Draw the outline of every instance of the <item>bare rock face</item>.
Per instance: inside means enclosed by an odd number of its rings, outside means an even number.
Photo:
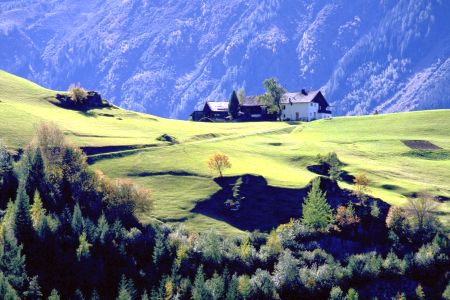
[[[338,0],[324,1],[251,0],[247,1],[229,0],[157,1],[81,0],[21,1],[7,0],[0,3],[0,68],[33,80],[50,88],[64,91],[70,84],[79,82],[85,86],[99,91],[114,103],[125,108],[177,118],[186,118],[195,106],[207,99],[228,99],[232,89],[244,87],[249,95],[262,93],[262,80],[271,76],[277,76],[289,91],[321,88],[337,114],[367,114],[377,109],[384,112],[450,107],[450,1],[402,0],[375,1],[365,0],[355,2]]]

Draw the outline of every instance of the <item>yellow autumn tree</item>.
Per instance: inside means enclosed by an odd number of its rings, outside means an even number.
[[[367,199],[367,195],[366,195],[370,190],[369,186],[370,184],[370,180],[365,173],[361,173],[356,175],[354,180],[355,190],[354,188],[353,194],[359,199],[361,204],[365,206],[365,203]]]
[[[231,167],[231,163],[228,156],[226,154],[222,153],[216,153],[208,159],[208,168],[215,172],[218,172],[220,177],[223,177],[223,173],[224,169],[232,168]]]

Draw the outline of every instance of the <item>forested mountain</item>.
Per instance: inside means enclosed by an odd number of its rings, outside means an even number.
[[[247,94],[262,93],[261,81],[270,76],[277,76],[289,91],[303,88],[322,88],[337,114],[366,114],[378,108],[385,112],[450,107],[450,2],[439,0],[363,0],[355,1],[333,0],[296,1],[290,0],[251,0],[247,1],[227,0],[160,1],[130,0],[49,0],[0,1],[0,68],[28,78],[53,89],[65,89],[74,82],[99,91],[114,103],[126,108],[177,118],[186,118],[192,109],[207,98],[218,99],[228,98],[232,88],[245,87]]]

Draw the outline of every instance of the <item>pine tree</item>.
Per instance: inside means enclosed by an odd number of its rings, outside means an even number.
[[[8,151],[7,147],[3,144],[0,139],[0,207],[4,208],[9,199],[14,198],[17,186],[17,180],[14,174],[13,165],[13,161],[12,157]]]
[[[422,300],[426,299],[426,296],[423,289],[421,285],[419,284],[416,289],[415,291],[416,293],[417,299]]]
[[[14,213],[12,217],[12,222],[14,230],[15,235],[18,241],[25,244],[29,243],[32,239],[34,231],[32,224],[32,219],[31,219],[29,199],[25,191],[24,185],[20,183],[17,197],[14,208]]]
[[[142,295],[141,298],[141,300],[149,300],[149,297],[147,291],[145,290]]]
[[[41,289],[38,282],[38,276],[35,276],[31,279],[28,290],[25,293],[26,298],[32,300],[37,300],[42,299],[43,293],[42,295]]]
[[[228,284],[226,295],[226,300],[231,300],[238,299],[239,297],[238,284],[238,280],[236,274],[234,274]]]
[[[15,290],[19,291],[24,291],[25,285],[27,280],[27,276],[25,268],[25,257],[22,253],[22,245],[19,246],[13,232],[10,228],[6,228],[3,232],[3,236],[0,242],[0,268],[10,284],[12,285]]]
[[[329,300],[344,300],[344,294],[341,288],[337,286],[334,287],[333,286],[330,292]]]
[[[133,287],[130,287],[130,283],[126,278],[125,276],[122,276],[122,278],[120,282],[118,296],[116,299],[119,300],[131,300],[133,299],[132,294],[133,291],[129,290]]]
[[[155,244],[152,257],[153,261],[153,262],[157,267],[165,252],[165,239],[164,234],[161,229],[157,228],[156,231]]]
[[[79,289],[78,288],[75,292],[73,299],[76,300],[85,300],[85,298],[81,290]]]
[[[49,295],[48,300],[60,300],[60,297],[58,291],[55,289],[54,288],[51,292],[50,297]]]
[[[20,300],[16,291],[11,285],[3,273],[4,272],[0,272],[0,299],[7,300]]]
[[[230,98],[228,106],[228,110],[229,116],[233,119],[237,119],[239,116],[239,100],[237,96],[235,91],[233,89],[233,91]]]
[[[97,290],[94,289],[91,296],[90,300],[99,300],[101,299],[99,294],[98,294]]]
[[[327,202],[325,197],[325,193],[322,192],[320,188],[320,179],[315,179],[312,183],[312,187],[304,201],[302,208],[302,223],[306,226],[316,229],[321,230],[325,230],[328,226],[332,224],[333,217],[332,208]]]
[[[30,212],[32,221],[34,228],[36,228],[39,221],[43,215],[45,216],[46,211],[43,207],[42,201],[40,197],[39,192],[36,192],[34,198],[33,204],[31,205]]]
[[[84,227],[85,224],[80,207],[77,202],[77,204],[74,207],[74,209],[72,217],[71,226],[74,233],[74,234],[78,235],[78,236],[82,234]]]
[[[79,237],[79,246],[76,251],[77,256],[78,260],[81,260],[81,258],[86,258],[90,256],[90,249],[92,246],[93,245],[89,243],[85,232],[83,232]]]
[[[107,235],[109,231],[109,225],[104,214],[102,214],[99,218],[97,224],[97,235],[99,239],[101,244],[104,244],[106,241]]]
[[[40,147],[37,146],[28,148],[21,162],[20,169],[20,179],[23,183],[25,187],[26,192],[30,199],[33,199],[35,191],[40,188],[42,192],[44,186],[43,181],[45,181],[45,168],[42,153]]]
[[[197,271],[196,276],[194,281],[194,285],[192,291],[192,299],[195,300],[200,300],[209,299],[208,291],[207,291],[205,283],[205,279],[203,271],[203,266],[200,266]]]
[[[357,291],[355,289],[351,288],[349,288],[349,290],[347,292],[346,298],[344,299],[349,300],[357,300],[359,299],[359,295]]]

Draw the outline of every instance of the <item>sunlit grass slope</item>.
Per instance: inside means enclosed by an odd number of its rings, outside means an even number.
[[[169,222],[184,222],[188,226],[202,231],[212,227],[225,232],[238,232],[239,230],[221,221],[191,211],[197,203],[207,199],[219,189],[206,166],[206,160],[212,154],[219,151],[229,154],[233,167],[226,172],[227,176],[251,173],[263,175],[271,185],[286,187],[302,187],[317,175],[307,170],[307,166],[312,165],[317,154],[335,151],[346,164],[345,170],[351,174],[366,172],[372,181],[370,194],[391,204],[404,205],[407,195],[418,191],[429,190],[435,195],[450,198],[450,110],[441,110],[358,117],[344,117],[299,124],[289,124],[280,122],[248,123],[198,123],[165,119],[115,108],[89,111],[85,113],[60,108],[52,103],[56,92],[44,89],[27,81],[0,71],[0,137],[12,148],[22,147],[30,140],[35,124],[41,120],[55,121],[79,146],[149,145],[143,149],[93,155],[94,167],[101,169],[111,177],[127,177],[141,185],[152,189],[155,205],[153,212],[140,217],[145,221],[153,217]],[[422,157],[411,155],[411,151],[401,140],[426,140],[442,148],[438,157]],[[448,227],[450,219],[450,203],[448,199],[438,206],[441,219]],[[164,133],[175,136],[181,143],[169,146],[155,139]],[[348,183],[340,182],[341,187],[352,188]]]

